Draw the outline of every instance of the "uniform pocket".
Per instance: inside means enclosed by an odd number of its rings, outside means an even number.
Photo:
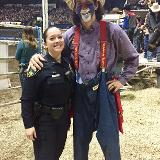
[[[50,85],[55,84],[64,83],[64,77],[63,77],[59,74],[55,75],[51,75],[53,76],[47,79],[47,84]]]

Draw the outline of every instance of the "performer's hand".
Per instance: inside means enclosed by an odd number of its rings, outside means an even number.
[[[36,131],[34,127],[26,129],[25,128],[25,133],[28,139],[33,141],[37,138]]]
[[[29,68],[30,66],[35,72],[36,70],[37,69],[42,70],[40,69],[44,66],[43,65],[41,61],[45,61],[45,60],[41,54],[35,54],[35,56],[34,54],[30,60],[29,64]]]
[[[114,93],[119,90],[119,89],[123,87],[123,86],[119,80],[110,80],[112,81],[108,81],[107,83],[109,91],[112,91]]]

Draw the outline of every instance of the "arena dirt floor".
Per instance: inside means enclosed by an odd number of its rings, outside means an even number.
[[[153,87],[150,88],[137,90],[128,90],[121,92],[122,97],[122,101],[124,113],[124,135],[120,134],[120,140],[122,160],[160,160],[160,89]],[[24,134],[24,130],[20,113],[20,104],[13,105],[0,107],[0,160],[33,160],[32,141],[27,140]],[[72,125],[68,134],[68,138],[66,143],[65,148],[60,160],[73,160],[73,149],[72,145],[73,141]],[[89,160],[104,160],[100,147],[94,135],[90,147],[89,156]],[[12,101],[12,97],[16,97],[14,96],[19,93],[15,93],[10,97],[10,101]],[[3,96],[7,96],[8,92],[7,94]]]

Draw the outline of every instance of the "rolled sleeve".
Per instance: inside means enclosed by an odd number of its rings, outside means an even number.
[[[116,41],[117,41],[117,49],[118,55],[119,53],[121,57],[122,55],[123,63],[123,68],[121,73],[120,74],[119,79],[120,81],[123,85],[129,80],[133,77],[137,70],[139,63],[139,55],[135,48],[129,39],[126,33],[121,29],[118,30],[120,31],[116,33],[120,35],[115,37],[118,37]]]

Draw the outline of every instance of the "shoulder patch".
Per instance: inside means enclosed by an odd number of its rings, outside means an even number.
[[[27,77],[31,77],[35,75],[36,75],[36,74],[39,70],[34,71],[30,66],[27,72]]]

